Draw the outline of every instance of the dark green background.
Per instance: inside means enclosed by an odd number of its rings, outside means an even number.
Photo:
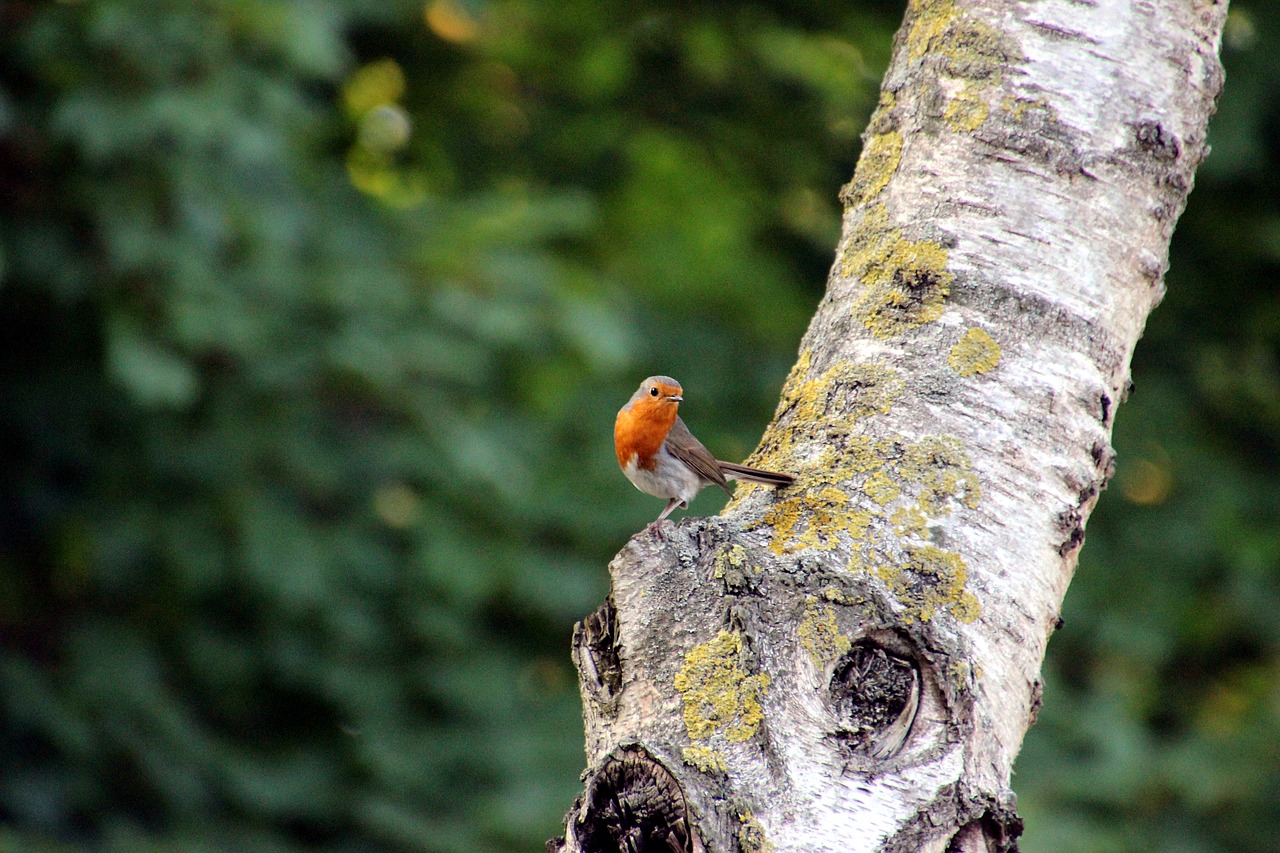
[[[671,373],[685,383],[685,417],[722,458],[745,457],[767,420],[834,253],[838,187],[850,177],[902,3],[447,2],[208,0],[4,1],[0,19],[0,851],[522,851],[539,849],[571,802],[583,764],[580,711],[568,650],[571,625],[604,597],[607,559],[661,508],[618,475],[609,443],[612,416],[644,374]],[[1226,851],[1266,849],[1280,833],[1280,304],[1280,57],[1276,2],[1234,3],[1224,54],[1229,73],[1207,160],[1175,240],[1167,301],[1154,315],[1135,362],[1136,391],[1117,417],[1118,474],[1096,513],[1046,670],[1045,708],[1016,768],[1027,851]],[[714,514],[720,501],[708,493],[693,511]]]

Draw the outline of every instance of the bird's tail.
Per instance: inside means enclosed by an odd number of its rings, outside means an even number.
[[[795,481],[791,475],[767,471],[729,462],[719,461],[717,463],[724,473],[727,479],[739,480],[767,485],[778,488],[790,485]]]

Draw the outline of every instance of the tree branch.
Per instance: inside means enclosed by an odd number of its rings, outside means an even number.
[[[1226,3],[985,2],[917,1],[908,9],[854,178],[844,191],[843,233],[828,285],[772,422],[751,464],[796,475],[797,485],[779,492],[743,485],[721,518],[687,520],[665,538],[637,535],[612,563],[612,599],[575,634],[591,767],[584,795],[570,813],[562,850],[978,851],[1015,849],[1021,827],[1009,783],[1012,764],[1040,702],[1040,665],[1083,541],[1085,522],[1112,470],[1111,421],[1128,387],[1130,358],[1148,314],[1162,296],[1168,242],[1206,148],[1204,131],[1223,77],[1216,55]],[[658,813],[637,790],[657,791],[666,804]]]

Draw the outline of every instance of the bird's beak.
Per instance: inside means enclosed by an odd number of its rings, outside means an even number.
[[[684,398],[680,395],[672,395],[667,397],[668,400],[675,402],[682,402]]]

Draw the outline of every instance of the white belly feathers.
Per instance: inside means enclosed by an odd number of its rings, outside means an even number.
[[[668,499],[679,498],[685,506],[698,494],[704,482],[697,473],[667,451],[664,445],[656,455],[657,463],[652,471],[639,468],[636,463],[636,455],[631,456],[623,470],[628,479],[641,491],[652,496]]]

